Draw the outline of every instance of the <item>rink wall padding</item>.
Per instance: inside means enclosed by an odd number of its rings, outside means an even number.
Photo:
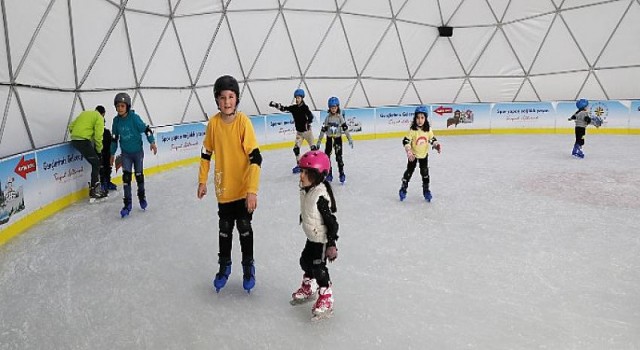
[[[88,183],[90,176],[90,166],[69,142],[23,153],[0,159],[0,246],[34,225],[74,203],[88,198]],[[432,129],[438,137],[489,134],[574,134],[574,123],[567,120],[576,110],[574,102],[553,102],[460,104],[427,104]],[[145,175],[149,176],[179,167],[196,163],[200,160],[201,145],[207,121],[183,124],[153,127],[159,152],[153,156],[145,140]],[[370,140],[388,138],[401,138],[407,133],[413,118],[415,106],[385,106],[374,108],[347,108],[342,111],[350,132],[354,140]],[[627,101],[612,100],[608,101],[590,101],[590,114],[602,117],[605,123],[599,128],[588,126],[588,134],[627,135],[640,135],[640,100]],[[262,151],[294,147],[295,130],[292,115],[285,113],[250,116]],[[313,133],[316,138],[328,111],[314,111]],[[122,171],[114,169],[113,180],[116,184],[121,184]]]

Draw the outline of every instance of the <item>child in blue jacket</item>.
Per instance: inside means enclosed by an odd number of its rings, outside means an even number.
[[[157,148],[152,130],[142,120],[131,108],[131,97],[126,93],[119,93],[115,96],[114,103],[118,115],[114,118],[111,130],[112,132],[111,155],[110,164],[113,166],[118,145],[120,144],[122,157],[124,200],[124,206],[120,213],[122,217],[128,216],[132,208],[132,192],[131,188],[132,170],[135,170],[135,177],[137,184],[137,191],[140,207],[144,210],[147,206],[144,184],[143,163],[144,153],[143,148],[142,133],[146,134],[153,155],[157,154]]]

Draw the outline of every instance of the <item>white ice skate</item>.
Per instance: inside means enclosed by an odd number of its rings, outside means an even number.
[[[307,277],[303,277],[303,279],[300,288],[293,293],[292,294],[292,298],[290,302],[291,305],[297,305],[305,303],[311,301],[316,293],[317,288],[315,280],[311,279]]]
[[[333,301],[331,286],[327,287],[321,287],[319,291],[319,295],[317,300],[313,307],[312,311],[313,315],[311,320],[314,321],[332,317],[333,315],[333,307],[334,299]]]

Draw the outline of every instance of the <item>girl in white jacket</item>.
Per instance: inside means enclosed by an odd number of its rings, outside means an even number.
[[[314,319],[329,317],[333,311],[332,285],[326,263],[327,261],[332,262],[337,258],[338,223],[334,214],[337,210],[335,200],[331,186],[326,179],[330,168],[330,160],[326,154],[317,150],[306,152],[299,160],[300,174],[300,223],[306,236],[306,243],[300,258],[300,265],[304,273],[301,287],[293,293],[291,303],[293,305],[309,301],[315,294],[317,285],[319,295],[312,309]]]

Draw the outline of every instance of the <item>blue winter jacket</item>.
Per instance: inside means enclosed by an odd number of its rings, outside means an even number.
[[[149,126],[144,123],[140,116],[136,114],[134,110],[130,110],[124,117],[117,115],[113,120],[112,129],[111,127],[113,142],[111,144],[110,151],[111,155],[115,155],[119,143],[123,153],[135,153],[143,151],[143,143],[141,134],[145,133],[150,144],[155,143],[155,139]]]

